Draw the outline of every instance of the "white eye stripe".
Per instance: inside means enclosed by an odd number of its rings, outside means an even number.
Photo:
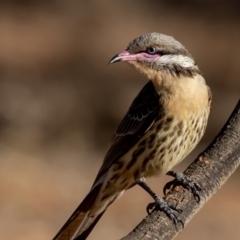
[[[179,55],[164,55],[160,57],[160,60],[162,64],[170,65],[172,64],[176,64],[184,68],[190,68],[195,66],[195,63],[193,59],[187,56]]]

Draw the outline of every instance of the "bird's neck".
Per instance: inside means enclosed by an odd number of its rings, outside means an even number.
[[[189,75],[180,74],[176,74],[174,75],[169,72],[155,71],[155,74],[152,74],[148,76],[149,78],[153,83],[157,92],[160,93],[163,91],[168,91],[171,93],[175,94],[175,91],[180,91],[178,90],[185,91],[189,91],[193,86],[194,88],[198,85],[200,86],[202,85],[206,85],[204,78],[200,75],[202,74],[194,73],[193,73]]]
[[[177,76],[173,76],[170,74],[165,74],[161,73],[156,75],[151,80],[156,90],[161,97],[163,104],[168,104],[172,103],[175,107],[180,106],[190,111],[194,112],[200,108],[204,107],[207,103],[204,101],[207,101],[209,92],[205,80],[201,75],[196,73],[192,76],[187,76],[181,75]],[[179,111],[182,112],[182,110],[180,107]],[[199,98],[200,95],[203,98]],[[178,105],[180,101],[181,105]]]
[[[154,71],[154,73],[148,74],[148,79],[150,79],[154,85],[157,92],[160,93],[163,91],[166,91],[173,92],[173,91],[176,86],[177,88],[182,77],[181,75],[177,76],[175,76],[170,73],[166,72]]]
[[[162,87],[166,86],[172,86],[173,83],[177,81],[181,78],[193,78],[198,75],[201,75],[201,72],[196,64],[193,64],[191,68],[187,68],[179,65],[159,65],[157,70],[153,65],[152,67],[145,64],[139,63],[135,61],[131,61],[133,62],[130,62],[136,69],[145,75],[146,75],[149,80],[153,81],[154,85]]]

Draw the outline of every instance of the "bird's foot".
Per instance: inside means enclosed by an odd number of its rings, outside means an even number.
[[[159,197],[154,193],[146,183],[144,178],[142,178],[138,183],[139,187],[140,186],[151,195],[155,202],[148,204],[147,209],[147,213],[149,214],[154,210],[159,210],[165,212],[166,214],[175,224],[175,226],[177,222],[180,222],[184,228],[184,225],[180,218],[173,212],[176,211],[180,213],[182,212],[182,210],[174,206],[170,203]]]
[[[190,178],[182,173],[178,172],[171,171],[167,172],[167,175],[174,177],[175,177],[175,179],[167,183],[164,187],[163,191],[166,196],[167,189],[168,190],[176,185],[180,183],[182,186],[188,189],[192,192],[195,199],[198,203],[200,200],[200,193],[201,189],[200,185]]]
[[[181,219],[176,215],[174,211],[176,211],[181,214],[182,210],[172,205],[171,203],[167,202],[163,199],[157,196],[155,198],[155,202],[151,203],[148,204],[147,209],[147,213],[149,214],[154,210],[159,210],[165,212],[166,214],[174,223],[176,225],[178,222],[182,224],[182,227],[184,227],[184,225]]]

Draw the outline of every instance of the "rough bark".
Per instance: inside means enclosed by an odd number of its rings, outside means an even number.
[[[198,183],[200,183],[202,189],[200,193],[201,199],[199,203],[196,202],[191,192],[179,185],[177,185],[166,195],[166,199],[184,211],[180,215],[185,227],[191,219],[217,191],[226,181],[236,169],[240,163],[240,99],[229,119],[218,135],[202,154],[201,153],[193,163],[186,169],[184,173],[193,179]],[[144,218],[140,224],[125,237],[124,236],[121,240],[167,240],[173,239],[176,235],[182,231],[181,223],[176,225],[162,212],[158,211],[153,211],[151,214]]]

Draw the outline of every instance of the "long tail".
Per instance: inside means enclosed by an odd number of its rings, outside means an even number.
[[[88,215],[91,209],[94,205],[96,199],[99,193],[101,186],[101,184],[91,189],[91,190],[82,202],[67,221],[53,239],[54,240],[83,240],[87,238],[93,228],[99,220],[105,211],[107,207],[101,212],[98,215],[89,217]]]
[[[85,240],[91,232],[92,230],[100,219],[105,212],[105,209],[103,212],[99,214],[89,226],[86,230],[81,233],[78,233],[81,235],[75,236],[77,237],[73,239],[76,240]]]
[[[104,201],[100,203],[95,201],[100,193],[102,185],[100,184],[91,189],[91,190],[82,202],[67,221],[53,239],[54,240],[85,240],[104,213],[109,205],[123,194],[124,191],[117,193]],[[98,213],[93,216],[90,214],[91,210]]]

